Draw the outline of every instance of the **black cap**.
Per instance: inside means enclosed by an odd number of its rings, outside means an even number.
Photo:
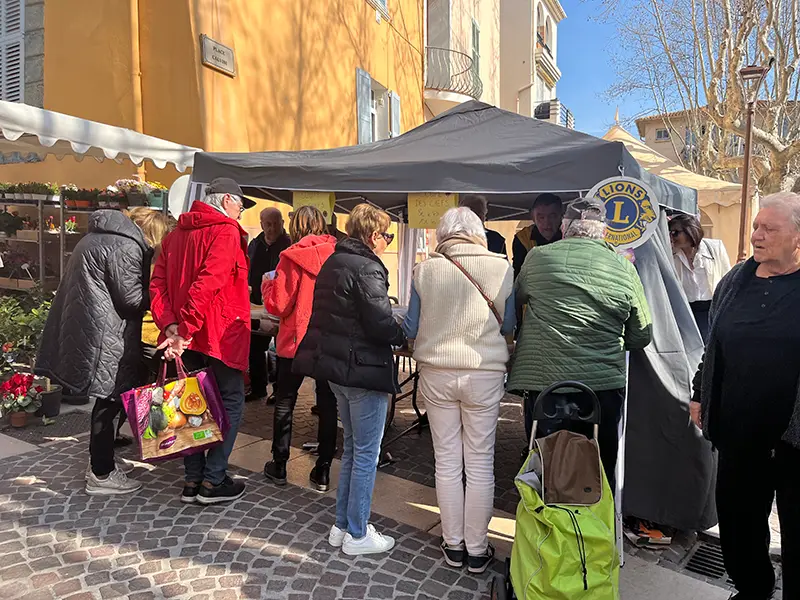
[[[563,219],[606,221],[606,211],[605,204],[597,198],[593,197],[588,197],[577,199],[568,204]]]
[[[242,199],[245,210],[256,206],[256,202],[246,197],[238,184],[232,178],[219,177],[211,181],[206,190],[206,194],[227,194],[234,195]]]

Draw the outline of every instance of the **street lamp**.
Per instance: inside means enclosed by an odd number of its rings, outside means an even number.
[[[750,174],[752,129],[755,106],[760,88],[775,60],[772,56],[766,66],[751,65],[740,68],[739,73],[747,101],[747,116],[745,136],[741,210],[740,221],[740,235],[738,253],[739,262],[743,261],[746,257],[748,245],[748,226],[750,218],[749,195],[748,191]]]

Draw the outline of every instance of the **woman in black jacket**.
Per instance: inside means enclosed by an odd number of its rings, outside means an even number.
[[[295,373],[321,380],[327,380],[336,396],[344,433],[344,443],[337,497],[336,522],[329,535],[329,543],[351,556],[389,551],[394,545],[394,540],[377,532],[368,522],[379,454],[390,394],[394,392],[397,384],[394,376],[392,346],[402,346],[405,342],[404,332],[393,317],[388,295],[388,271],[379,258],[395,236],[387,232],[391,223],[389,214],[362,203],[352,211],[346,228],[349,237],[337,244],[335,252],[323,265],[316,282],[312,315],[307,333],[297,351],[293,368]]]
[[[88,234],[78,242],[70,259],[49,313],[36,361],[35,372],[60,384],[73,395],[89,397],[95,401],[90,436],[91,465],[86,474],[86,492],[91,495],[114,495],[136,491],[141,484],[127,478],[122,469],[127,467],[114,459],[115,418],[120,412],[120,394],[144,383],[146,376],[142,359],[142,318],[149,305],[148,284],[153,247],[158,245],[170,226],[167,217],[158,213],[136,212],[131,218],[116,210],[98,210],[89,217]]]

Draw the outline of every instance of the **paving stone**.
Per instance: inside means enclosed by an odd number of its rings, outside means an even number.
[[[143,600],[172,597],[205,600],[248,598],[323,600],[382,598],[422,595],[441,600],[478,599],[486,581],[460,573],[446,592],[434,595],[450,576],[442,566],[436,538],[382,517],[372,516],[379,527],[398,536],[398,545],[390,556],[347,557],[329,547],[325,536],[333,522],[335,500],[291,485],[279,489],[263,482],[258,474],[249,480],[246,500],[228,506],[200,507],[178,505],[173,492],[183,478],[180,465],[167,463],[136,477],[144,483],[144,492],[131,497],[86,497],[79,482],[85,467],[85,444],[64,442],[21,459],[14,457],[0,463],[0,550],[0,597],[10,585],[16,595],[40,591],[48,599],[102,600],[119,597]],[[20,482],[22,475],[35,467],[43,485],[35,490]],[[51,509],[47,503],[56,489],[64,501]],[[249,477],[248,473],[232,470],[232,475]],[[309,420],[315,431],[317,419]]]

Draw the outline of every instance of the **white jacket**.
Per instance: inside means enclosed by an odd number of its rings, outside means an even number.
[[[692,265],[690,265],[687,257],[680,249],[673,254],[674,264],[677,276],[682,285],[689,302],[712,300],[714,290],[722,278],[731,268],[730,260],[722,240],[704,238],[700,244]]]

